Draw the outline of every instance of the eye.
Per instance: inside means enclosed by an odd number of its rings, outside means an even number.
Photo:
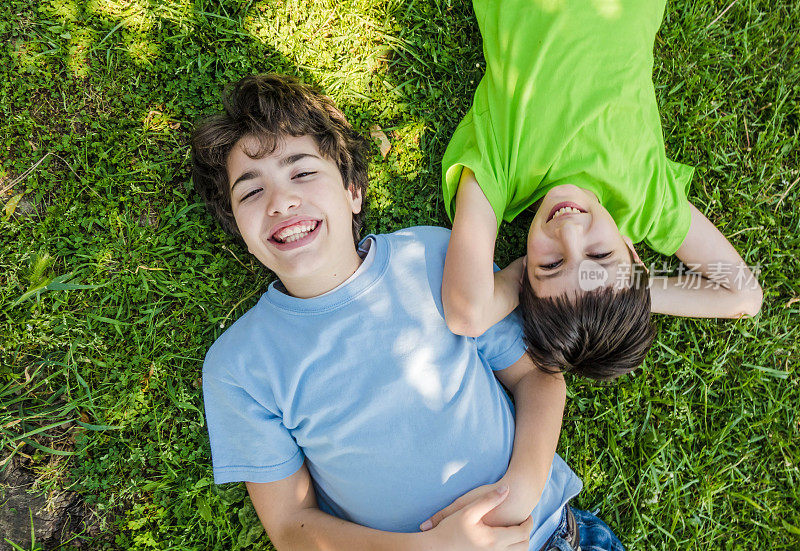
[[[602,259],[607,257],[611,255],[613,253],[611,252],[604,252],[606,253],[591,254],[587,254],[588,257],[594,259]]]
[[[562,264],[563,260],[564,259],[562,259],[547,265],[540,265],[540,267],[547,270],[551,270],[556,268]]]
[[[256,188],[244,195],[240,200],[240,202],[244,201],[260,192],[262,188]]]
[[[296,179],[300,178],[301,179],[312,175],[316,173],[317,172],[311,171],[307,171],[305,172],[301,172],[295,175],[292,179]]]

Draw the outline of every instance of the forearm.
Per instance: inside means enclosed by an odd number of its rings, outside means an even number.
[[[307,550],[332,551],[371,550],[386,551],[419,550],[433,550],[437,548],[431,541],[436,535],[417,533],[396,533],[379,531],[337,518],[321,511],[318,507],[311,477],[305,464],[297,472],[283,479],[267,483],[247,482],[247,489],[260,520],[275,547],[280,551]]]
[[[759,312],[764,294],[751,273],[749,278],[740,288],[724,286],[718,281],[713,281],[698,275],[695,281],[687,281],[685,277],[672,277],[652,280],[650,291],[652,312],[662,314],[678,316],[704,318],[733,318],[752,317]]]
[[[276,534],[269,534],[272,541],[278,551],[306,551],[310,550],[329,551],[406,551],[411,550],[434,551],[430,533],[398,533],[381,531],[369,528],[328,515],[317,508],[310,508],[297,512]]]
[[[521,523],[531,512],[537,504],[547,481],[560,433],[566,396],[566,387],[562,374],[547,374],[535,368],[521,379],[513,389],[516,413],[516,426],[512,456],[506,473],[501,482],[509,485],[509,496],[503,504],[487,516],[487,523],[491,525],[509,525]]]

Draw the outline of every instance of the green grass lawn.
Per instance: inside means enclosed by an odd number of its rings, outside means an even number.
[[[375,123],[387,133],[393,149],[385,159],[373,148],[367,228],[381,233],[416,224],[448,225],[440,199],[440,158],[484,70],[479,37],[470,2],[374,0],[213,2],[209,0],[0,0],[0,147],[0,390],[0,463],[23,465],[36,480],[34,487],[51,498],[66,489],[77,492],[92,514],[94,525],[63,547],[143,549],[271,549],[241,485],[213,486],[200,386],[202,357],[217,336],[256,301],[273,277],[238,242],[222,233],[205,212],[190,180],[188,139],[194,123],[204,114],[218,110],[222,86],[252,72],[277,71],[296,75],[328,92],[365,136]],[[608,386],[572,378],[559,451],[585,483],[576,505],[598,511],[630,549],[800,549],[800,432],[798,370],[800,142],[800,4],[794,0],[671,1],[655,46],[655,80],[669,156],[697,167],[689,198],[723,231],[750,264],[761,265],[765,307],[757,319],[738,321],[657,318],[660,333],[643,370]],[[497,261],[503,264],[522,252],[528,216],[503,229]]]

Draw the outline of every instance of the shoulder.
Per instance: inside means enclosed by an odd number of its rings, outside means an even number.
[[[203,376],[209,375],[222,379],[229,378],[235,366],[246,364],[243,360],[254,353],[251,344],[253,334],[260,332],[259,328],[263,325],[265,316],[262,299],[257,304],[245,313],[217,338],[206,354],[203,366]]]
[[[450,237],[450,230],[444,227],[432,226],[414,226],[381,236],[388,240],[394,250],[413,247],[420,247],[429,254],[431,253],[435,254],[439,253],[444,254]]]
[[[434,297],[437,303],[441,303],[441,288],[445,257],[451,231],[445,228],[432,226],[415,226],[377,237],[387,239],[391,257],[389,271],[394,281],[401,281],[407,290],[413,288],[419,293],[418,298],[424,295]],[[441,306],[437,305],[437,309],[441,310]]]

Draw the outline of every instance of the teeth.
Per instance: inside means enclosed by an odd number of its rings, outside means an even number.
[[[318,222],[304,222],[289,227],[282,230],[273,236],[276,240],[288,243],[300,239],[305,236],[316,228]]]
[[[562,207],[562,208],[555,212],[551,220],[554,219],[562,214],[571,213],[581,213],[582,211],[576,208],[567,206],[566,207]]]
[[[294,234],[285,239],[284,240],[285,243],[289,243],[300,239],[306,235],[308,234],[306,233],[297,233],[299,234]]]

